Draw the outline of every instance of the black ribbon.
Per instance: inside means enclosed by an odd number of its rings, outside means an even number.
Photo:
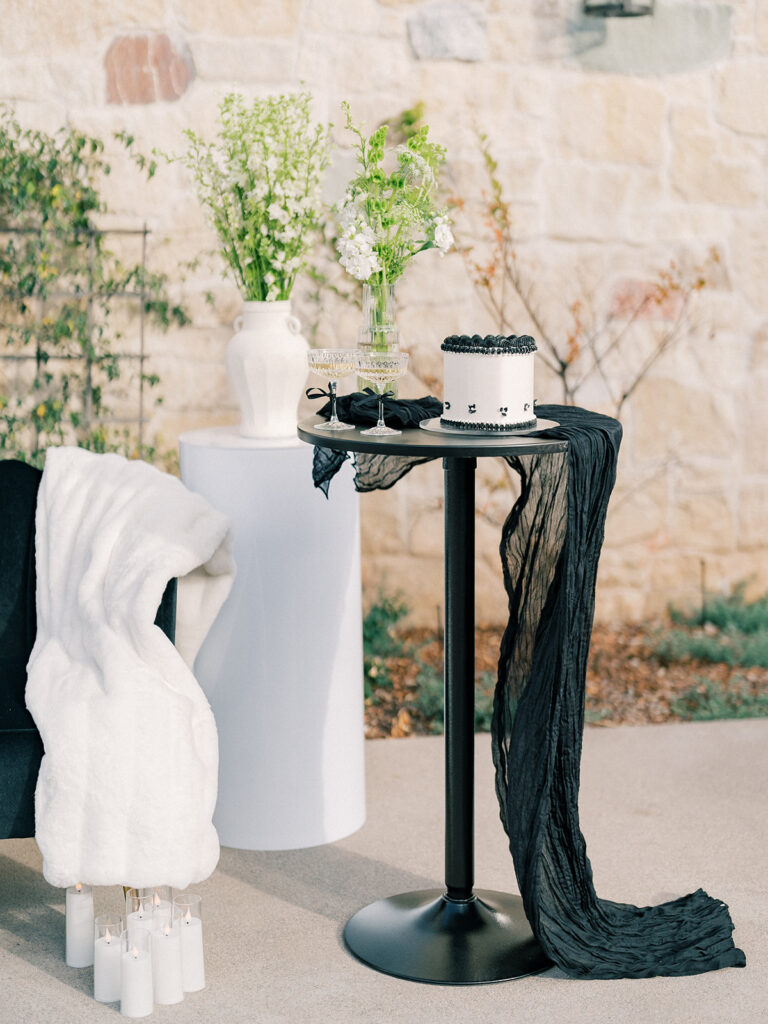
[[[330,399],[332,396],[332,392],[329,386],[329,391],[325,391],[318,387],[311,387],[306,390],[305,394],[308,399],[315,399],[324,397]]]

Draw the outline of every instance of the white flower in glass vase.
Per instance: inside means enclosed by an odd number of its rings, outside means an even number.
[[[353,263],[355,270],[369,269],[368,277],[373,274],[380,275],[381,282],[392,283],[400,277],[409,261],[416,253],[435,247],[445,251],[453,244],[448,215],[434,203],[439,171],[445,157],[445,148],[428,140],[428,130],[426,126],[414,133],[406,144],[395,147],[394,151],[386,152],[387,125],[382,125],[368,139],[352,121],[349,105],[345,102],[346,127],[357,136],[358,174],[349,184],[343,200],[337,205],[339,232],[337,243],[341,263],[344,267],[351,256],[372,254],[376,265],[361,267]],[[355,273],[362,281],[368,278]]]
[[[385,351],[398,347],[398,337],[394,322],[393,286],[413,256],[432,247],[444,254],[453,243],[448,215],[435,202],[440,167],[445,160],[445,148],[429,141],[427,126],[415,132],[404,145],[386,150],[387,125],[381,126],[368,138],[352,120],[349,105],[345,103],[346,127],[356,135],[358,173],[349,183],[344,198],[336,207],[339,231],[336,243],[340,263],[348,273],[364,283],[363,294],[364,321],[359,340],[360,348]]]

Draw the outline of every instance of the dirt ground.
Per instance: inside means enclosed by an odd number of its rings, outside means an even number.
[[[654,653],[654,636],[662,627],[661,622],[612,628],[597,625],[592,634],[586,692],[587,720],[592,724],[608,727],[624,724],[652,724],[677,719],[671,706],[683,693],[706,680],[725,686],[735,675],[757,689],[768,690],[768,668],[734,668],[730,666],[689,660],[665,666]],[[366,735],[371,738],[425,734],[431,731],[428,719],[414,707],[419,662],[431,666],[438,672],[442,672],[442,646],[433,632],[413,630],[400,634],[410,655],[386,660],[392,687],[379,687],[365,703]],[[479,628],[476,633],[476,670],[478,674],[491,673],[495,679],[501,630]]]

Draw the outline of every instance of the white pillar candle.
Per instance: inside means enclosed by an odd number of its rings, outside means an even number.
[[[135,1018],[147,1016],[153,1012],[153,994],[152,965],[148,949],[139,949],[129,944],[129,948],[122,953],[120,1001],[120,1011],[122,1015]]]
[[[91,887],[79,884],[66,889],[66,943],[65,958],[67,966],[80,968],[94,965],[94,907]]]
[[[181,943],[183,988],[185,992],[193,992],[205,988],[205,980],[202,920],[193,916],[188,912],[178,920]]]
[[[127,915],[126,922],[126,926],[129,934],[133,934],[134,930],[138,928],[144,929],[151,934],[153,926],[153,916],[151,911],[148,912],[141,908]]]
[[[151,940],[154,1001],[159,1004],[173,1004],[182,1001],[184,997],[182,974],[181,944],[178,924],[175,928],[167,920],[162,928],[157,928],[153,931]]]
[[[152,902],[153,922],[154,920],[153,928],[156,929],[163,927],[166,922],[171,920],[172,916],[172,905],[170,901],[154,896]]]
[[[113,935],[108,930],[106,935],[96,939],[94,946],[94,1000],[107,1003],[118,1001],[121,997],[121,943],[119,934]]]

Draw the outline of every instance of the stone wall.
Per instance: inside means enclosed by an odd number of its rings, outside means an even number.
[[[423,100],[432,136],[447,145],[449,186],[476,211],[485,181],[474,126],[487,133],[514,219],[518,258],[555,335],[567,330],[570,305],[577,300],[620,318],[623,303],[671,261],[691,268],[715,245],[721,259],[708,285],[697,297],[689,326],[650,370],[622,409],[625,439],[601,567],[598,613],[603,618],[639,618],[674,603],[696,604],[703,587],[720,591],[747,577],[756,591],[768,585],[768,449],[765,413],[768,360],[768,220],[765,159],[768,140],[768,5],[757,0],[717,3],[658,0],[654,17],[605,22],[586,18],[566,0],[434,0],[67,0],[7,0],[0,23],[0,98],[13,103],[22,121],[51,129],[66,120],[105,138],[125,127],[143,148],[179,152],[184,126],[213,134],[217,102],[231,89],[253,95],[305,86],[315,95],[317,116],[335,121],[339,148],[328,186],[329,197],[340,196],[351,165],[339,109],[343,98],[370,127]],[[234,421],[234,399],[223,368],[223,353],[240,300],[213,260],[187,266],[214,243],[181,167],[164,165],[148,187],[111,145],[116,155],[107,188],[114,226],[151,226],[151,265],[169,273],[194,318],[192,327],[152,337],[153,368],[161,375],[165,400],[152,425],[168,445],[186,428]],[[405,591],[422,623],[434,623],[441,603],[442,472],[435,464],[418,469],[394,490],[363,497],[365,582],[371,597],[378,586]],[[401,332],[416,372],[405,393],[440,390],[440,339],[450,333],[494,330],[458,258],[427,253],[417,259],[399,286]],[[515,487],[500,462],[482,463],[478,503],[478,618],[498,622],[506,617],[497,556],[499,526]],[[359,313],[329,295],[322,309],[300,295],[299,312],[325,344],[353,344]],[[670,311],[634,323],[629,359],[640,359]],[[576,397],[587,406],[611,411],[610,396],[594,374]],[[536,391],[541,400],[560,398],[559,381],[539,365]],[[514,324],[517,333],[536,332],[522,307]]]

